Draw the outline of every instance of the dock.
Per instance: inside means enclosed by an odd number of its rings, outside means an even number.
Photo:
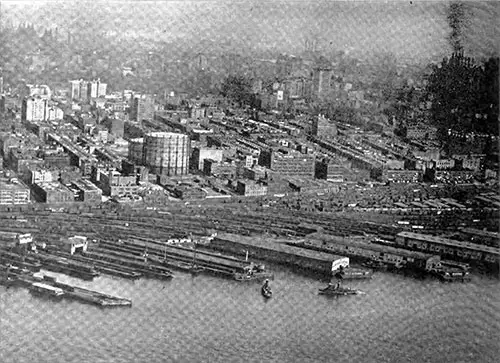
[[[189,272],[197,272],[213,274],[224,277],[235,278],[236,274],[242,274],[246,272],[252,264],[247,261],[230,256],[198,249],[167,244],[160,241],[141,239],[131,239],[119,242],[109,241],[100,241],[98,246],[92,249],[98,253],[138,259],[139,258],[146,259],[151,263]]]
[[[16,285],[25,287],[33,291],[37,292],[38,295],[46,295],[49,297],[66,298],[81,301],[79,302],[87,303],[101,307],[124,307],[132,305],[132,300],[107,294],[92,290],[79,287],[72,285],[59,282],[53,277],[48,276],[22,275],[14,275],[12,278],[16,281]]]
[[[341,265],[345,267],[349,266],[349,258],[328,253],[304,249],[299,247],[288,245],[289,240],[257,237],[247,237],[231,234],[220,234],[209,243],[207,247],[215,250],[228,252],[240,256],[244,256],[248,253],[253,258],[270,261],[280,264],[285,264],[297,268],[325,275],[330,275],[337,267]]]

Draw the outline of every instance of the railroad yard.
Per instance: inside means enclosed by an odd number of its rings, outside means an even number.
[[[102,273],[129,279],[147,278],[170,279],[179,271],[191,273],[208,273],[240,281],[260,280],[274,277],[261,263],[265,261],[277,262],[311,272],[319,272],[325,277],[331,277],[333,265],[341,256],[349,256],[352,261],[374,269],[381,265],[397,271],[410,268],[436,276],[444,281],[466,281],[469,277],[469,266],[473,271],[498,272],[498,234],[482,230],[498,228],[498,209],[474,198],[463,204],[452,198],[431,196],[431,203],[408,205],[398,201],[396,205],[376,206],[344,205],[340,208],[311,208],[311,203],[295,199],[262,200],[252,203],[171,204],[160,207],[134,204],[120,204],[110,203],[93,206],[84,205],[59,207],[36,204],[0,211],[0,230],[4,235],[32,237],[29,244],[3,244],[0,250],[0,259],[5,283],[15,284],[15,280],[38,283],[32,274],[43,269],[90,280]],[[77,294],[82,299],[103,306],[128,305],[127,299],[100,296],[96,291]],[[425,242],[426,236],[446,236],[435,247],[432,243],[408,244],[396,243],[401,234],[412,231]],[[84,236],[86,242],[84,251],[69,253],[63,242],[76,236]],[[75,296],[75,288],[64,286],[67,296]],[[371,278],[372,273],[355,272],[350,275]],[[57,282],[52,282],[52,291],[58,287]]]

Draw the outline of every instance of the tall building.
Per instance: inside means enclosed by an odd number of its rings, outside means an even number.
[[[105,83],[100,82],[100,79],[98,82],[98,97],[102,97],[106,95],[107,88],[107,84]]]
[[[44,121],[48,119],[48,101],[39,97],[28,97],[23,100],[21,114],[21,119],[24,121]]]
[[[317,99],[319,98],[323,98],[328,95],[331,90],[331,79],[333,74],[331,68],[325,65],[326,66],[320,66],[316,67],[313,71],[312,84],[312,97]]]
[[[106,95],[107,84],[100,81],[100,79],[94,80],[89,82],[84,80],[74,80],[70,81],[71,87],[71,98],[74,100],[84,101],[93,98],[97,98]]]
[[[70,80],[71,88],[71,96],[72,100],[79,100],[80,98],[80,92],[81,80],[72,80],[71,82]]]
[[[89,98],[93,98],[104,97],[106,94],[107,84],[100,81],[100,79],[99,79],[88,82],[88,96]]]
[[[144,138],[135,138],[129,140],[128,153],[128,159],[135,164],[143,164],[143,160]]]
[[[92,81],[88,83],[88,92],[89,98],[97,98],[98,96],[98,82],[96,81]]]
[[[80,99],[78,100],[84,101],[88,100],[89,96],[89,90],[88,83],[84,81],[80,81]]]
[[[140,122],[143,120],[149,120],[153,119],[154,115],[154,102],[152,98],[147,96],[135,97],[132,104],[131,113],[131,119],[135,121]]]
[[[144,139],[143,160],[143,164],[149,167],[150,171],[155,174],[172,176],[179,175],[186,175],[189,171],[190,141],[188,135],[176,133],[164,132],[154,132],[146,135]]]

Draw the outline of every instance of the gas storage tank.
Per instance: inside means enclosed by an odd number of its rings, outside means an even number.
[[[188,135],[178,133],[164,132],[154,132],[147,134],[144,138],[144,144],[143,155],[145,165],[149,167],[151,172],[155,174],[171,176],[182,175],[188,174],[189,169],[190,141]]]

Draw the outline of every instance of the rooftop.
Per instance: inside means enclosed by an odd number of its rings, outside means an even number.
[[[98,190],[99,188],[89,181],[85,179],[80,179],[78,180],[72,181],[72,185],[73,184],[78,188],[84,191],[91,191]]]
[[[460,247],[482,252],[494,254],[500,257],[500,249],[498,248],[471,243],[453,240],[435,236],[410,232],[400,232],[397,236],[405,237],[410,238],[417,240],[455,247]]]
[[[227,240],[246,245],[250,245],[279,252],[287,253],[324,261],[335,261],[344,258],[343,256],[333,255],[333,254],[304,249],[299,247],[291,246],[285,243],[292,241],[284,239],[280,239],[256,237],[255,236],[249,237],[226,233],[219,233],[217,238],[223,240]]]
[[[42,183],[37,183],[38,186],[46,191],[51,191],[55,190],[60,191],[66,191],[70,192],[70,191],[67,187],[62,184],[58,182],[40,182]]]

